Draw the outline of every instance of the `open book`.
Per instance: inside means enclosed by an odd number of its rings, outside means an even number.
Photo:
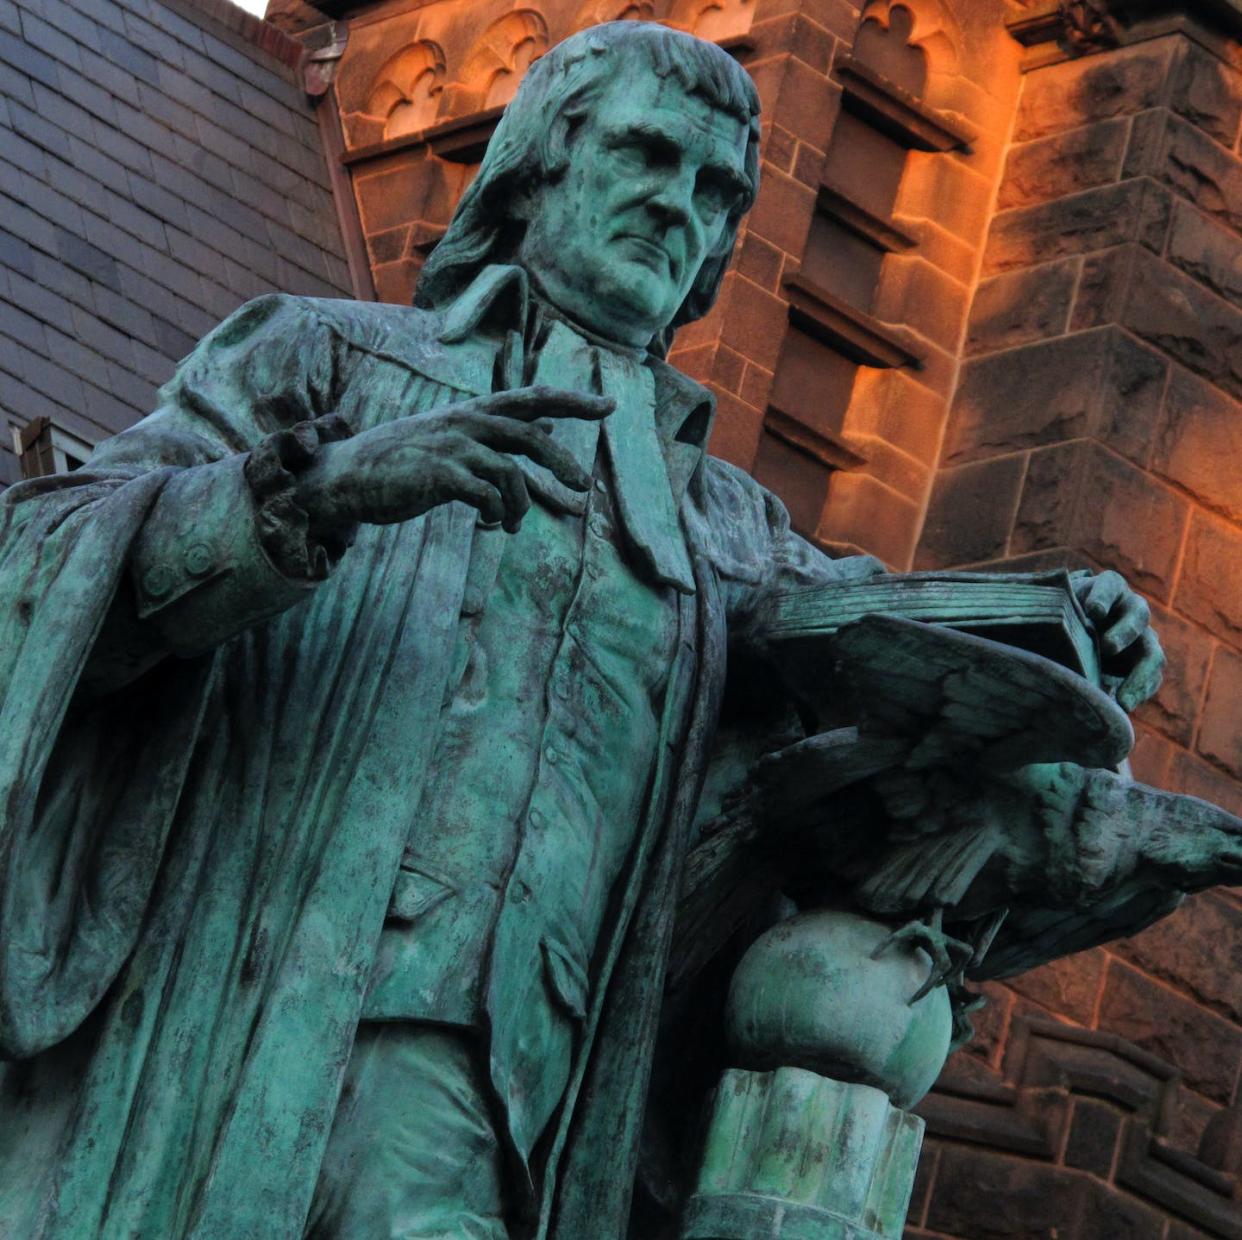
[[[867,614],[880,613],[945,625],[1037,653],[1081,674],[1094,685],[1101,685],[1099,654],[1093,630],[1073,591],[1070,573],[1062,570],[1036,574],[916,573],[816,586],[775,597],[756,618],[756,631],[786,672],[808,658],[808,672],[818,661],[814,655],[822,649],[822,638]]]

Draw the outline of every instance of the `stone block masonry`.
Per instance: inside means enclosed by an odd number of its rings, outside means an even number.
[[[296,75],[301,45],[223,0],[0,0],[0,484],[16,480],[11,431],[41,417],[89,444],[120,430],[156,406],[156,391],[198,337],[251,296],[274,290],[332,297],[350,294],[350,283],[318,127]]]
[[[1138,778],[1242,808],[1242,753],[1237,738],[1242,691],[1242,484],[1236,464],[1242,442],[1242,281],[1242,88],[1237,31],[1155,22],[1132,42],[1029,58],[969,316],[957,381],[915,561],[920,567],[1093,567],[1118,569],[1147,594],[1170,661],[1164,686],[1140,711],[1133,767]],[[1189,1237],[1242,1235],[1231,1179],[1242,1169],[1218,1134],[1238,1115],[1242,1025],[1234,981],[1242,901],[1226,892],[1192,899],[1175,916],[1142,934],[991,989],[1004,1031],[974,1052],[1013,1079],[1016,1031],[1051,1015],[1079,1026],[1098,1049],[1119,1038],[1177,1072],[1177,1087],[1142,1124],[1118,1086],[1065,1111],[1029,1081],[1029,1104],[1062,1126],[1047,1154],[1058,1167],[1031,1168],[1012,1147],[1015,1132],[980,1134],[978,1112],[944,1104],[977,1143],[1011,1148],[1009,1154],[967,1156],[950,1140],[927,1176],[927,1206],[915,1235]],[[1176,1147],[1199,1179],[1194,1190],[1166,1169],[1126,1164],[1142,1151]],[[987,1216],[990,1198],[957,1174],[1016,1177],[1000,1219]],[[1106,1208],[1097,1218],[1091,1201],[1102,1191]]]

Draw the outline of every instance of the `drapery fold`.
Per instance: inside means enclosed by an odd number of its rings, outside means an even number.
[[[488,390],[497,344],[483,335],[446,345],[441,317],[405,308],[267,297],[244,307],[201,343],[168,386],[156,413],[104,445],[81,472],[12,488],[0,501],[0,1035],[0,1236],[7,1240],[296,1240],[301,1235],[399,859],[412,833],[464,608],[473,550],[481,542],[472,508],[450,503],[402,525],[364,528],[329,580],[200,657],[172,659],[98,694],[82,678],[121,607],[152,615],[157,593],[130,572],[131,550],[166,486],[183,470],[211,470],[296,421],[337,413],[356,431]],[[559,1240],[622,1238],[676,886],[723,684],[725,631],[772,591],[875,571],[874,560],[830,561],[790,533],[784,509],[743,473],[703,457],[705,392],[666,368],[656,370],[656,400],[673,437],[664,444],[698,583],[668,732],[670,751],[652,802],[669,804],[620,903],[629,911],[607,945],[610,983],[591,994],[586,1023],[597,1032],[576,1068],[577,1089],[557,1142],[560,1172],[547,1184],[546,1234]],[[169,569],[195,578],[160,585],[185,632],[219,620],[210,601],[231,567],[195,568],[236,543],[216,534],[252,513],[202,487],[202,514],[168,539]],[[617,1153],[609,1191],[596,1197],[599,1149]]]

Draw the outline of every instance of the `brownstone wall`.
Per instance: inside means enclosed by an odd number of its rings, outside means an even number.
[[[1017,85],[1017,48],[1002,29],[1001,6],[986,0],[948,12],[936,6],[796,4],[793,12],[761,22],[762,2],[752,28],[753,52],[743,60],[757,80],[765,112],[765,155],[761,196],[741,238],[738,260],[713,315],[681,333],[673,358],[716,390],[721,413],[712,449],[749,469],[783,495],[800,530],[831,550],[866,549],[901,569],[910,565],[953,384],[957,352]]]
[[[197,338],[249,297],[272,290],[346,296],[350,287],[318,127],[295,72],[300,46],[223,0],[0,0],[0,486],[17,477],[10,430],[42,417],[90,444],[129,425],[154,407],[156,391]]]
[[[1242,436],[1239,276],[1242,260],[1242,162],[1237,155],[1242,96],[1238,42],[1213,28],[1154,23],[1121,31],[1127,47],[1083,47],[1075,59],[1044,44],[1030,54],[962,352],[963,359],[915,566],[1090,566],[1118,568],[1147,594],[1171,661],[1159,697],[1138,713],[1137,777],[1242,809],[1240,638],[1242,631],[1242,490],[1235,463]],[[991,1071],[961,1088],[972,1103],[931,1100],[932,1132],[952,1133],[935,1115],[967,1112],[997,1082],[1047,1109],[1048,1139],[1025,1151],[997,1130],[965,1134],[996,1153],[932,1140],[919,1235],[1004,1236],[1048,1235],[1173,1237],[1242,1234],[1242,1216],[1235,1205],[1238,1068],[1242,1065],[1242,902],[1233,891],[1194,897],[1178,914],[1137,938],[1058,963],[995,988],[985,1034],[972,1051]],[[1116,1035],[1179,1075],[1159,1103],[1127,1100],[1114,1063],[1102,1069],[1111,1085],[1079,1101],[1073,1087],[1043,1100],[1023,1080],[1014,1034],[1049,1016],[1082,1026],[1100,1056]],[[1149,1160],[1179,1150],[1184,1181],[1165,1168],[1135,1170],[1136,1150]]]

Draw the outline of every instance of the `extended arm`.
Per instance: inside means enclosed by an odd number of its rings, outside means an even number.
[[[539,386],[462,399],[414,414],[394,403],[380,363],[365,380],[355,361],[368,350],[344,338],[316,303],[281,296],[251,302],[203,341],[164,392],[165,406],[96,453],[90,468],[121,470],[171,465],[177,468],[148,516],[131,553],[128,580],[121,585],[85,677],[97,693],[132,679],[168,653],[190,656],[208,651],[244,629],[292,606],[329,575],[361,523],[384,524],[412,519],[440,504],[458,500],[477,508],[485,519],[516,531],[530,502],[514,455],[522,454],[545,466],[569,487],[583,491],[589,483],[572,457],[533,424],[538,417],[603,417],[611,401]],[[379,421],[355,434],[333,410],[369,406]]]
[[[787,511],[779,500],[738,469],[711,458],[703,491],[704,500],[695,515],[703,524],[703,538],[716,563],[724,587],[733,643],[747,645],[753,631],[752,622],[764,604],[780,594],[836,582],[853,581],[885,572],[884,566],[870,555],[832,559],[791,530]],[[1099,637],[1103,669],[1117,683],[1116,699],[1125,710],[1132,710],[1158,690],[1165,660],[1158,638],[1149,625],[1150,615],[1146,602],[1115,572],[1074,574],[1075,591]]]
[[[102,445],[88,464],[92,472],[120,474],[169,466],[173,468],[131,548],[128,566],[84,674],[85,684],[98,692],[128,681],[168,654],[191,655],[207,651],[245,628],[291,606],[328,575],[348,539],[348,529],[314,530],[294,498],[298,474],[313,460],[321,444],[347,437],[349,428],[330,414],[345,378],[345,349],[306,301],[274,295],[249,303],[202,341],[162,392],[162,407],[134,427]]]

